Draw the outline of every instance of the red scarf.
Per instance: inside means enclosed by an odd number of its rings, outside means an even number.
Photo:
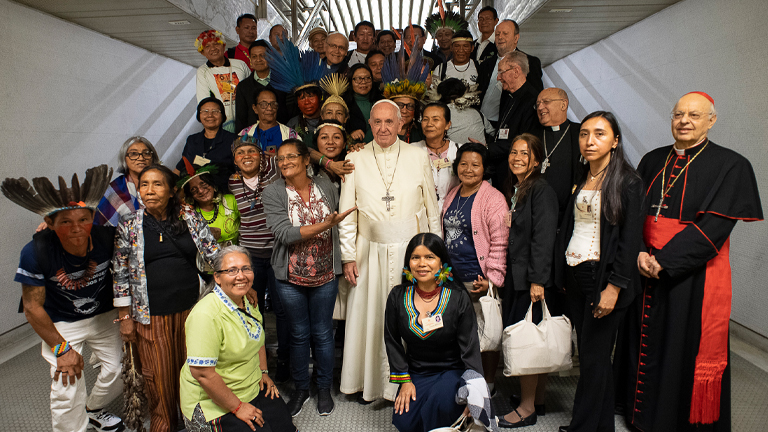
[[[707,262],[706,269],[701,321],[701,336],[695,364],[694,379],[689,420],[691,424],[711,424],[719,420],[722,377],[728,361],[728,335],[732,296],[731,283],[731,269],[729,261],[729,247],[730,239],[727,239],[715,258]],[[643,236],[646,245],[650,248],[659,250],[678,233],[689,225],[674,219],[659,217],[658,222],[654,222],[654,216],[647,216],[645,222]]]

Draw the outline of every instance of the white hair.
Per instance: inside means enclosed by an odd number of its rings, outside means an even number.
[[[383,104],[389,104],[393,106],[396,109],[398,122],[402,120],[402,115],[400,109],[400,107],[393,101],[389,99],[382,99],[373,104],[371,111],[372,112],[374,108],[378,105]]]

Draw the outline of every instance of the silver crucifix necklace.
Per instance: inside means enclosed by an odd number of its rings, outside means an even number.
[[[549,159],[559,145],[567,134],[570,127],[570,124],[569,124],[561,137],[556,144],[552,151],[547,152],[546,143],[546,131],[544,132],[543,137],[543,141],[545,153],[546,156],[544,160],[541,165],[541,173],[544,174],[547,168],[551,165]]]
[[[398,165],[401,147],[398,144],[398,153],[395,165],[392,176],[392,180],[391,180],[388,185],[376,159],[376,154],[375,149],[376,145],[375,144],[371,147],[374,154],[374,160],[383,182],[386,190],[386,195],[380,199],[386,203],[387,211],[391,211],[391,201],[395,200],[394,196],[390,195],[390,190],[395,178],[395,175]]]

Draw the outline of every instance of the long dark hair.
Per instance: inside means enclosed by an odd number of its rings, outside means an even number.
[[[166,210],[166,221],[157,221],[162,224],[167,223],[173,235],[179,235],[183,233],[187,230],[186,222],[180,218],[181,212],[181,205],[175,193],[171,193]],[[175,192],[175,186],[179,177],[168,168],[162,165],[154,164],[146,167],[139,173],[139,186],[141,183],[141,178],[148,172],[154,170],[159,172],[163,177],[166,184],[172,192]]]
[[[440,259],[443,264],[447,264],[449,267],[453,267],[444,242],[440,237],[432,233],[419,233],[412,238],[406,248],[404,262],[404,268],[410,269],[410,258],[416,247],[423,245]],[[403,275],[400,282],[404,285],[411,285],[412,283]],[[455,272],[453,276],[454,283],[459,284],[461,283]],[[445,285],[449,286],[450,282]]]
[[[613,225],[620,225],[624,220],[624,211],[622,201],[622,190],[634,179],[640,180],[640,176],[627,160],[623,149],[621,129],[616,118],[610,111],[595,111],[585,117],[582,121],[582,125],[587,121],[594,118],[603,118],[608,122],[614,135],[618,141],[617,147],[611,150],[610,158],[601,187],[601,210],[607,221]],[[585,184],[590,170],[586,170],[575,193],[581,191]]]
[[[342,151],[333,160],[335,161],[344,160],[347,154],[346,145],[349,137],[342,123],[335,119],[330,119],[326,120],[321,120],[313,135],[312,141],[314,148],[319,150],[317,144],[322,124],[323,125],[332,124],[340,127],[340,131],[342,134],[343,140],[343,144]]]
[[[541,164],[544,159],[544,152],[541,140],[537,137],[529,133],[524,133],[517,136],[511,141],[510,153],[515,142],[522,140],[527,143],[529,154],[529,158],[530,174],[518,186],[517,199],[517,203],[523,203],[532,186],[541,175],[540,169],[536,169],[536,163]],[[504,186],[504,195],[509,202],[514,194],[514,187],[518,180],[515,175],[508,166],[508,171],[507,180]]]
[[[198,176],[202,182],[213,188],[214,192],[213,198],[215,199],[220,193],[220,192],[211,173],[204,173]],[[184,196],[187,203],[193,205],[199,205],[192,195],[191,190],[191,181],[187,181],[187,182],[183,187]]]

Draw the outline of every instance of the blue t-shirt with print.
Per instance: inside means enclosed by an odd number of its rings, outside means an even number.
[[[476,193],[468,197],[462,197],[457,193],[447,210],[443,219],[445,244],[453,265],[455,274],[464,282],[471,282],[476,280],[478,276],[483,274],[477,256],[474,244],[472,231],[471,212]]]

